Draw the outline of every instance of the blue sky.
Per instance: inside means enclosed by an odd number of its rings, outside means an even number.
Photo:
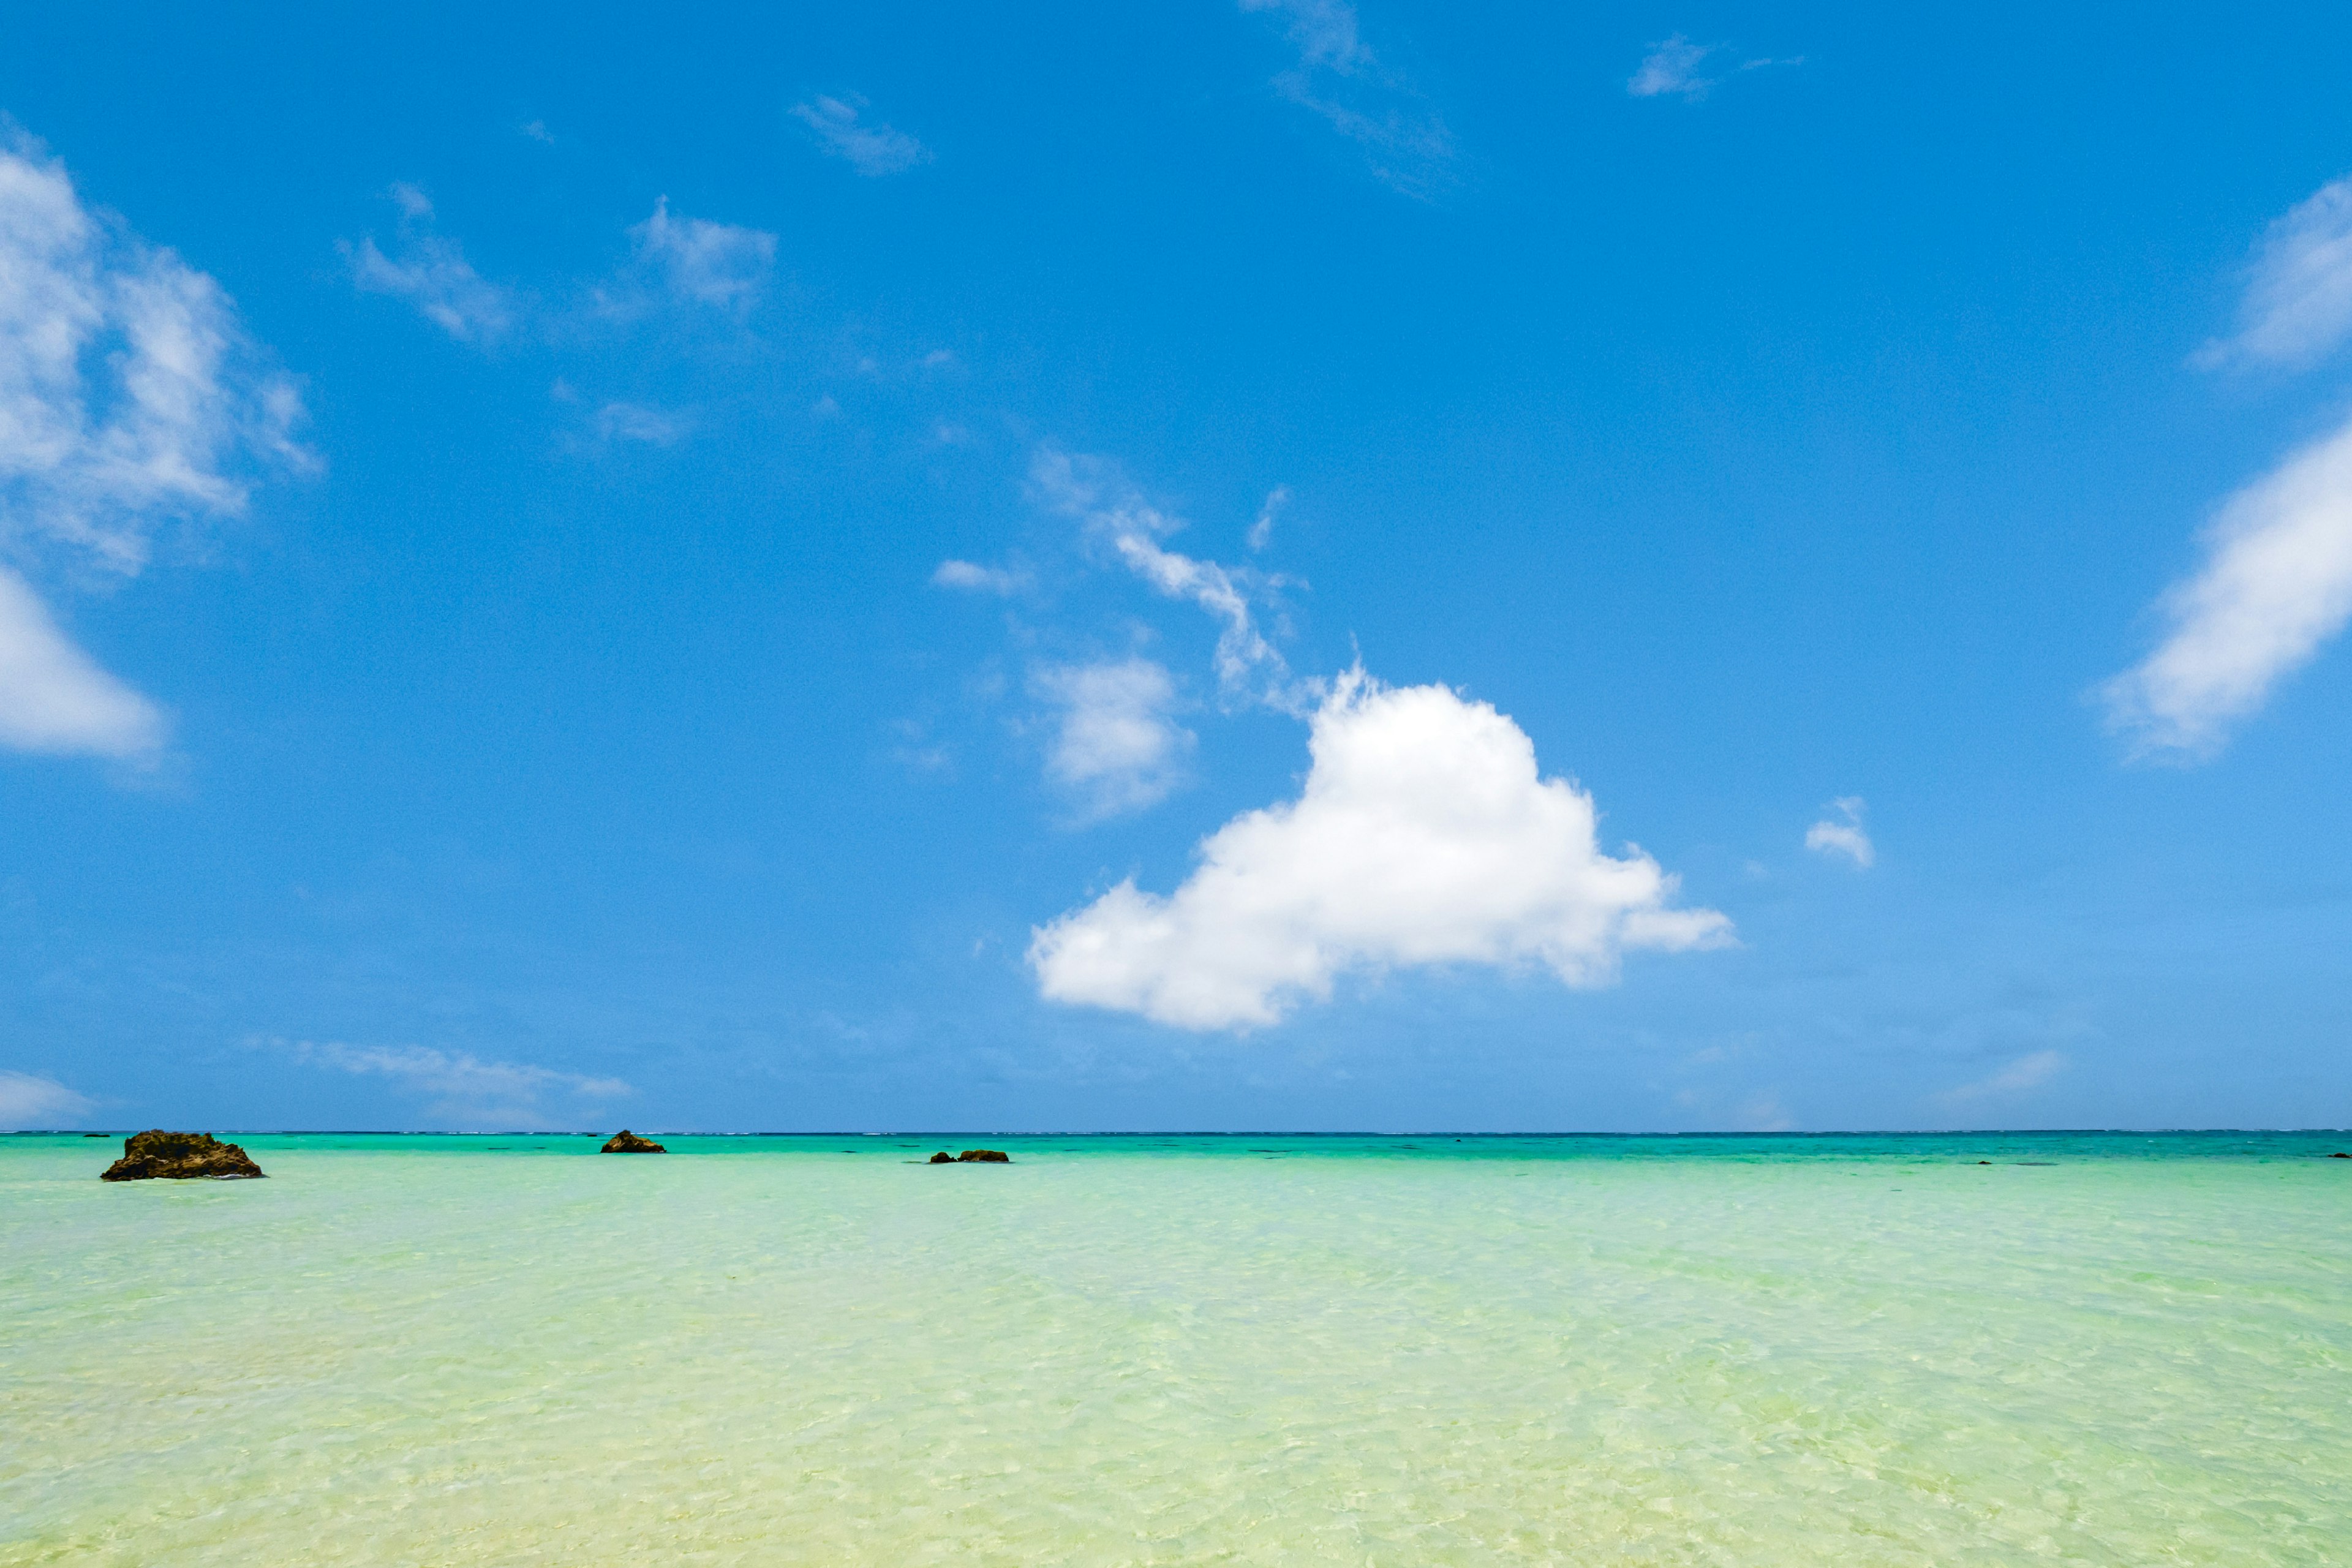
[[[2352,1123],[2352,850],[2339,826],[2352,761],[2352,19],[2321,6],[2254,15],[1647,5],[1538,9],[1205,2],[1155,9],[404,7],[368,16],[90,4],[17,16],[0,74],[0,1126],[1591,1129],[2304,1125]]]

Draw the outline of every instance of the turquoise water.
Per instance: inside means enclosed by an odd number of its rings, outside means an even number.
[[[0,1564],[1071,1563],[2328,1563],[2352,1561],[2352,1173],[2345,1134],[1611,1139],[1290,1138],[669,1138],[670,1156],[603,1159],[583,1137],[239,1136],[271,1181],[109,1185],[94,1180],[121,1142],[0,1137]],[[907,1162],[985,1142],[1015,1163],[934,1169]]]

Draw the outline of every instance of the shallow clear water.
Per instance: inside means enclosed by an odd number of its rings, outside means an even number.
[[[100,1184],[119,1142],[0,1137],[0,1564],[1055,1563],[2318,1563],[2352,1562],[2352,1164],[2337,1134],[1732,1139],[991,1138],[1015,1163],[936,1169],[905,1163],[970,1138],[683,1139],[664,1157],[597,1158],[579,1137],[248,1137],[268,1182]]]

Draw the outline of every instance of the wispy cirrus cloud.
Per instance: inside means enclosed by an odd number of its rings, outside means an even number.
[[[2168,589],[2156,608],[2169,628],[2161,643],[2141,662],[2098,688],[2111,731],[2126,737],[2134,759],[2195,763],[2220,752],[2234,728],[2263,705],[2280,680],[2311,660],[2352,618],[2352,420],[2333,433],[2290,456],[2273,471],[2228,500],[2203,535],[2205,562],[2194,573]]]
[[[746,309],[761,289],[772,267],[777,242],[775,234],[750,227],[671,215],[666,196],[658,199],[653,216],[629,231],[638,261],[660,279],[672,297],[682,301],[735,310]]]
[[[591,283],[569,282],[552,292],[559,304],[480,276],[457,241],[436,231],[434,204],[418,186],[402,182],[389,191],[402,216],[388,251],[371,236],[339,245],[356,289],[402,299],[458,342],[487,347],[523,331],[559,341],[588,321],[633,322],[666,306],[719,310],[740,317],[755,303],[772,274],[778,239],[765,230],[674,214],[666,196],[657,199],[651,216],[626,230],[627,260]]]
[[[586,1076],[417,1046],[372,1047],[332,1042],[268,1042],[298,1063],[387,1080],[425,1101],[427,1113],[468,1131],[563,1125],[563,1112],[593,1109],[592,1104],[635,1093],[629,1083],[615,1078]]]
[[[862,118],[868,102],[855,93],[841,99],[824,95],[793,106],[790,112],[812,132],[820,145],[829,153],[844,160],[860,175],[877,177],[903,173],[932,160],[932,153],[917,138],[880,122],[866,123]]]
[[[1385,66],[1362,37],[1357,9],[1346,0],[1239,0],[1240,10],[1276,18],[1297,55],[1297,65],[1277,73],[1272,83],[1280,96],[1324,119],[1336,132],[1359,145],[1373,175],[1401,194],[1430,201],[1454,183],[1455,143],[1443,120],[1403,76]]]
[[[72,1123],[93,1109],[93,1102],[56,1079],[0,1068],[0,1130],[16,1131],[30,1127],[48,1127]]]
[[[1627,94],[1638,98],[1676,97],[1696,102],[1732,76],[1767,68],[1802,65],[1802,57],[1787,58],[1752,58],[1733,61],[1723,58],[1731,52],[1726,44],[1697,44],[1680,33],[1653,44],[1626,85]]]
[[[1297,678],[1258,625],[1252,601],[1271,592],[1280,582],[1244,566],[1230,567],[1169,550],[1160,542],[1184,526],[1180,519],[1150,501],[1115,462],[1097,456],[1072,454],[1048,443],[1035,451],[1030,472],[1031,492],[1044,506],[1078,521],[1089,537],[1108,546],[1124,565],[1168,597],[1191,601],[1222,623],[1215,656],[1220,689],[1230,698],[1259,701],[1286,712],[1303,713],[1322,699],[1324,682]]]
[[[434,204],[418,186],[404,182],[390,186],[390,195],[402,213],[392,252],[387,254],[370,235],[356,244],[340,243],[354,285],[363,291],[403,299],[458,342],[487,343],[503,337],[515,324],[519,306],[511,290],[484,279],[467,258],[460,244],[436,232]]]
[[[692,431],[694,421],[690,414],[640,404],[614,401],[603,405],[589,422],[597,438],[607,442],[618,440],[666,447],[676,444]]]
[[[1265,551],[1271,542],[1274,530],[1280,515],[1292,497],[1287,486],[1278,485],[1268,492],[1247,534],[1247,546],[1254,552]]]
[[[2068,1058],[2060,1050],[2045,1049],[2019,1057],[1982,1079],[1939,1092],[1934,1098],[1939,1104],[1958,1108],[2021,1095],[2052,1080],[2067,1068]]]
[[[2352,336],[2352,176],[2332,181],[2273,223],[2254,247],[2233,335],[2208,344],[2195,357],[2195,363],[2208,368],[2252,363],[2295,370],[2316,363]]]
[[[0,548],[22,563],[53,555],[121,582],[147,567],[159,532],[241,514],[256,480],[267,472],[315,469],[319,460],[293,437],[304,413],[298,388],[247,335],[228,296],[213,279],[137,236],[119,216],[84,205],[64,165],[29,138],[0,139]],[[159,710],[72,645],[23,574],[0,567],[0,745],[138,762],[159,753],[166,732]]]
[[[163,715],[152,701],[105,670],[64,635],[40,599],[17,574],[0,566],[0,744],[36,753],[90,755],[133,763],[157,755],[168,731]]]

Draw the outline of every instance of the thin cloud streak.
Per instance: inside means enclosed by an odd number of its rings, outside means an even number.
[[[428,1100],[431,1114],[467,1125],[471,1130],[551,1125],[543,1103],[551,1095],[573,1100],[604,1100],[635,1092],[625,1080],[567,1073],[530,1065],[483,1059],[464,1052],[448,1052],[426,1047],[365,1047],[335,1042],[278,1042],[278,1047],[297,1062],[359,1076],[382,1078]]]
[[[1108,545],[1124,564],[1166,596],[1192,601],[1223,624],[1214,657],[1221,689],[1229,698],[1252,700],[1285,712],[1302,715],[1320,701],[1327,686],[1318,679],[1294,678],[1284,658],[1258,627],[1251,598],[1276,584],[1248,568],[1226,566],[1167,550],[1159,540],[1181,529],[1182,521],[1150,503],[1113,462],[1097,457],[1070,454],[1048,444],[1036,450],[1030,474],[1032,492],[1051,510],[1080,521],[1088,535]]]
[[[1370,174],[1395,191],[1418,200],[1430,201],[1454,183],[1455,147],[1444,121],[1403,77],[1383,66],[1362,38],[1357,10],[1344,0],[1239,0],[1240,10],[1279,17],[1286,40],[1297,50],[1298,65],[1277,74],[1271,82],[1279,96],[1316,114],[1361,149]]]
[[[2333,181],[2274,222],[2255,247],[2239,311],[2239,329],[2231,338],[2206,345],[2193,360],[2206,369],[2250,363],[2298,370],[2318,362],[2352,334],[2352,176]]]
[[[74,1122],[95,1108],[92,1100],[54,1079],[0,1068],[0,1130],[16,1131],[35,1127],[52,1127]]]
[[[857,174],[870,178],[904,173],[932,160],[932,153],[919,140],[887,124],[860,122],[867,100],[852,93],[847,100],[824,95],[793,106],[790,112],[810,129],[826,152],[847,162]]]
[[[0,744],[36,753],[95,755],[123,762],[151,762],[163,749],[167,732],[163,714],[152,701],[108,672],[64,636],[37,595],[17,574],[0,566]]]
[[[2292,455],[2272,472],[2229,500],[2203,535],[2207,559],[2199,570],[2167,591],[2156,607],[2170,630],[2144,661],[2098,688],[2110,731],[2126,737],[2133,759],[2195,763],[2218,755],[2235,728],[2264,705],[2278,682],[2311,660],[2352,618],[2352,420],[2331,435]]]
[[[1699,45],[1679,33],[1654,44],[1625,85],[1628,95],[1637,98],[1677,97],[1695,103],[1732,76],[1759,69],[1803,65],[1803,56],[1787,58],[1756,58],[1741,61],[1720,75],[1703,74],[1703,67],[1729,48],[1724,44]]]
[[[434,205],[417,186],[396,182],[388,192],[402,212],[394,254],[386,254],[369,235],[355,246],[341,244],[354,285],[362,291],[404,299],[459,342],[487,343],[503,337],[514,325],[518,310],[510,291],[480,277],[457,242],[433,232]]]

